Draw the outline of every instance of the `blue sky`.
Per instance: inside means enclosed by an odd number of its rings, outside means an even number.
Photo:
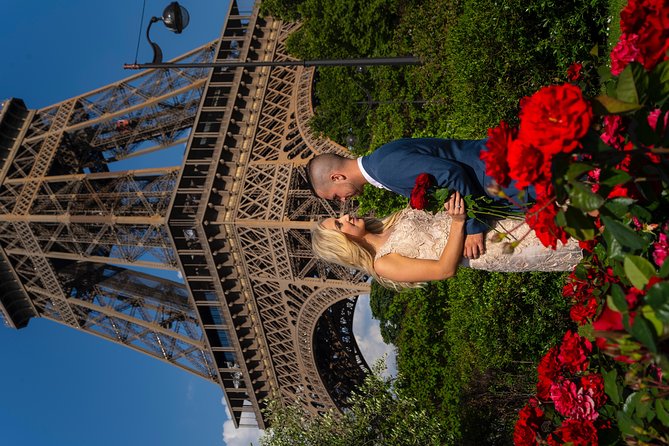
[[[162,362],[117,345],[46,320],[34,319],[25,330],[16,331],[0,326],[0,382],[0,444],[16,446],[165,445],[222,445],[226,414],[221,402],[222,392],[219,387]],[[122,68],[123,64],[134,61],[142,8],[142,0],[117,0],[113,2],[66,0],[59,2],[43,0],[4,0],[3,5],[3,25],[0,29],[0,39],[4,60],[0,76],[0,98],[19,97],[31,108],[40,108],[86,92],[134,74]],[[160,43],[167,60],[218,37],[228,6],[225,0],[186,0],[181,2],[191,13],[191,24],[181,35],[172,34],[159,23],[152,27],[152,38]],[[144,28],[152,15],[160,16],[168,1],[147,0]],[[142,31],[139,62],[148,62],[152,56]]]
[[[117,345],[46,320],[36,319],[20,332],[0,326],[0,444],[15,446],[73,446],[222,445],[235,446],[248,445],[258,432],[235,431],[226,416],[219,387],[162,362]],[[113,2],[66,0],[59,2],[44,0],[4,0],[0,39],[4,60],[0,76],[0,99],[15,97],[23,99],[29,108],[40,108],[95,89],[136,73],[122,69],[123,64],[134,62],[143,0],[117,0]],[[185,0],[181,2],[191,13],[191,25],[180,35],[172,34],[158,23],[152,29],[152,39],[160,44],[166,61],[218,37],[228,6],[227,0]],[[356,312],[357,334],[363,347],[377,356],[384,352],[377,325],[371,323],[367,303],[363,312]],[[168,1],[147,0],[144,30],[150,17],[161,14]],[[152,56],[142,30],[138,62],[149,62]]]

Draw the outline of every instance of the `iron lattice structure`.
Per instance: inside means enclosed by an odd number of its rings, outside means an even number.
[[[8,326],[22,328],[34,317],[43,317],[106,338],[185,369],[223,387],[235,424],[266,425],[260,410],[264,399],[271,396],[293,401],[298,397],[313,414],[343,405],[351,389],[369,371],[350,330],[356,295],[369,291],[364,274],[322,262],[312,255],[308,231],[315,220],[343,212],[340,206],[312,197],[305,180],[304,165],[315,153],[346,151],[343,147],[313,135],[306,123],[313,114],[311,97],[314,70],[301,67],[264,68],[152,70],[40,110],[29,110],[19,98],[4,101],[0,114],[0,271],[5,285],[0,293],[0,308]],[[243,14],[233,0],[220,39],[174,60],[185,62],[236,60],[280,61],[290,59],[283,44],[296,25],[258,16],[258,8]],[[142,165],[143,155],[186,143],[182,165],[160,168]],[[116,162],[134,157],[138,168],[119,170]],[[158,270],[178,271],[182,282],[163,279]]]

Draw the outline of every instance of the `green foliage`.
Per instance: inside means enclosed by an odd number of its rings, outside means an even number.
[[[374,187],[370,185],[365,185],[363,192],[357,199],[359,203],[358,214],[363,215],[371,214],[379,218],[385,217],[398,210],[407,206],[408,202],[406,198],[393,193],[387,190]]]
[[[403,377],[398,384],[405,392],[414,396],[429,409],[430,415],[436,417],[465,444],[481,444],[491,441],[508,441],[510,428],[517,409],[522,406],[535,381],[533,364],[547,348],[561,337],[568,325],[567,304],[561,294],[563,279],[561,274],[547,273],[499,274],[461,268],[456,277],[446,281],[432,283],[421,289],[404,291],[394,296],[392,303],[387,302],[389,295],[384,295],[383,311],[374,312],[383,326],[397,323],[396,314],[401,311],[404,316],[399,322],[399,333],[394,342],[398,349],[398,368]]]
[[[350,408],[343,414],[329,412],[319,417],[306,417],[298,404],[282,407],[277,401],[269,401],[267,415],[271,429],[267,430],[260,440],[262,446],[348,446],[352,445],[437,446],[452,443],[452,437],[436,419],[427,416],[426,411],[415,398],[393,388],[392,381],[379,376],[380,367],[376,365],[374,374],[367,377],[364,383],[350,399]]]
[[[396,340],[400,329],[400,324],[404,314],[404,308],[398,305],[395,300],[396,292],[381,286],[377,282],[372,282],[370,294],[370,305],[373,317],[380,321],[380,330],[383,341],[387,344],[396,344]]]

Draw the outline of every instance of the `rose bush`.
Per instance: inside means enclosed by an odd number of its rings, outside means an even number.
[[[545,246],[554,247],[572,237],[578,239],[585,253],[583,260],[571,274],[562,293],[571,304],[570,316],[579,330],[566,333],[560,345],[552,347],[539,362],[536,397],[520,412],[514,435],[515,444],[656,444],[669,444],[669,385],[667,379],[669,339],[669,202],[669,0],[631,0],[621,13],[622,37],[611,53],[611,75],[600,79],[606,93],[590,99],[584,97],[577,82],[586,82],[587,74],[595,71],[573,65],[566,76],[572,82],[545,87],[521,101],[518,129],[503,123],[488,132],[486,172],[501,184],[534,185],[538,200],[527,209],[526,220]]]

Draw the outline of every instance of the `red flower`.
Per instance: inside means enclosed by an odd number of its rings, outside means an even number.
[[[599,316],[593,323],[593,329],[600,331],[619,331],[624,329],[622,322],[622,314],[609,308],[607,305],[604,305],[603,309]]]
[[[658,131],[658,122],[660,122],[665,133],[669,124],[669,113],[665,112],[663,115],[661,109],[657,108],[650,112],[647,118],[649,124],[654,131]]]
[[[584,391],[590,395],[594,401],[597,408],[602,406],[606,401],[607,397],[604,391],[604,382],[601,374],[597,373],[590,373],[592,374],[585,375],[581,377],[581,385]]]
[[[669,47],[669,9],[666,0],[630,0],[627,5],[621,12],[621,30],[623,34],[633,34],[638,35],[638,53],[635,60],[642,64],[646,70],[651,70],[660,62],[667,59],[667,51]]]
[[[494,179],[500,185],[504,187],[508,186],[511,180],[509,176],[509,166],[507,162],[507,156],[508,148],[516,136],[517,129],[509,127],[506,122],[501,121],[499,126],[494,128],[488,129],[488,139],[486,143],[488,150],[481,152],[481,158],[486,164],[486,174]]]
[[[425,209],[428,204],[428,198],[427,194],[429,189],[436,184],[436,181],[432,175],[425,173],[421,173],[416,178],[414,186],[412,190],[409,202],[411,208],[421,210]]]
[[[569,330],[564,336],[559,350],[558,359],[559,363],[569,372],[574,373],[585,370],[589,364],[588,356],[592,350],[592,345],[590,341],[576,333]]]
[[[571,319],[579,325],[583,325],[585,324],[596,315],[598,306],[597,300],[593,297],[588,297],[585,302],[580,302],[572,306],[570,310],[570,315]]]
[[[557,430],[552,433],[548,440],[548,445],[561,445],[569,442],[572,446],[596,446],[598,443],[598,439],[597,430],[592,422],[587,420],[583,421],[567,419],[562,424]]]
[[[537,201],[528,211],[526,215],[526,221],[530,227],[534,230],[537,236],[544,246],[556,249],[558,240],[565,244],[568,239],[568,234],[554,222],[557,215],[558,209],[554,201],[547,202]]]
[[[544,155],[548,157],[561,152],[570,152],[581,145],[579,140],[588,132],[592,118],[592,112],[590,104],[584,98],[579,87],[569,84],[544,87],[522,102],[520,116],[519,139],[538,148]]]
[[[615,76],[619,75],[630,62],[637,60],[639,52],[637,45],[639,37],[635,34],[627,34],[623,33],[611,53],[611,73]]]
[[[589,253],[591,253],[596,245],[600,242],[599,241],[596,237],[595,239],[583,241],[579,240],[578,243],[580,248]],[[594,189],[593,192],[595,192]]]
[[[547,163],[542,152],[532,145],[520,140],[514,140],[508,147],[508,157],[509,177],[517,181],[516,186],[519,190],[528,186],[528,185],[535,184],[541,179],[545,171],[550,172],[550,164]]]
[[[576,81],[580,79],[583,66],[581,63],[572,63],[567,70],[567,77],[569,81]]]
[[[563,416],[580,420],[595,420],[599,415],[595,408],[595,403],[593,398],[582,389],[578,389],[575,383],[569,380],[562,381],[564,382],[554,384],[551,388],[551,398],[554,403],[556,411]]]
[[[536,445],[537,433],[543,420],[543,411],[530,401],[530,404],[526,405],[519,413],[519,418],[515,426],[513,436],[515,445]]]
[[[667,237],[664,233],[660,233],[659,237],[657,242],[653,243],[653,252],[652,256],[655,263],[658,267],[662,267],[666,259],[669,254],[669,241]]]
[[[560,376],[561,368],[557,360],[557,347],[552,347],[541,360],[538,366],[538,370],[537,397],[543,400],[548,400],[550,397],[550,389],[554,382],[558,380]]]
[[[627,128],[622,116],[616,115],[606,115],[603,120],[603,132],[600,137],[603,142],[619,150],[623,150],[625,143],[625,135]]]

